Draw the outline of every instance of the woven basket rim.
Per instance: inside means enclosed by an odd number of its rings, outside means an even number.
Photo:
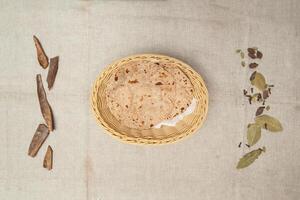
[[[206,119],[207,114],[208,110],[208,102],[209,104],[208,91],[206,85],[203,79],[199,73],[194,70],[191,66],[184,62],[176,58],[171,57],[166,55],[158,54],[146,53],[141,54],[136,54],[123,57],[114,61],[103,69],[97,77],[93,84],[91,93],[90,98],[91,108],[94,116],[98,125],[102,127],[108,134],[118,139],[123,142],[131,144],[144,145],[157,145],[173,143],[183,139],[193,134],[202,127],[203,123]],[[106,74],[110,72],[115,69],[115,65],[125,60],[141,58],[142,59],[152,58],[157,57],[174,61],[183,65],[188,69],[193,72],[193,78],[201,82],[204,90],[206,95],[204,97],[207,102],[205,105],[205,111],[203,114],[203,118],[196,127],[190,127],[191,131],[184,133],[178,134],[168,138],[159,139],[139,138],[129,136],[121,133],[111,128],[100,115],[100,111],[98,109],[97,102],[98,90],[99,86]],[[181,69],[183,67],[177,66]],[[191,79],[192,77],[187,76]]]

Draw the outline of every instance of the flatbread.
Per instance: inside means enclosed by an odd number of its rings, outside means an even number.
[[[177,115],[185,111],[188,106],[190,105],[193,98],[193,87],[189,79],[175,64],[168,62],[160,62],[145,60],[139,61],[132,61],[120,66],[116,72],[110,77],[105,91],[106,95],[106,101],[109,108],[114,117],[124,125],[128,127],[141,130],[148,129],[154,126],[164,120],[171,119]]]

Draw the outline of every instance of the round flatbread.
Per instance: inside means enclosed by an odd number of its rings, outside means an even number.
[[[177,115],[185,111],[190,104],[193,98],[193,87],[189,79],[175,64],[167,62],[160,62],[144,60],[142,61],[132,61],[120,67],[110,78],[105,90],[107,103],[110,110],[114,117],[124,125],[130,128],[140,129],[138,130],[149,129],[164,120],[171,119]]]

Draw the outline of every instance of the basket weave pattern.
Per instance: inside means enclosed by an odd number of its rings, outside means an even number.
[[[208,111],[208,92],[203,80],[200,75],[196,72],[188,65],[177,59],[162,55],[150,54],[143,54],[139,55],[135,55],[123,58],[110,65],[104,70],[96,80],[92,89],[91,99],[91,103],[94,114],[99,125],[100,125],[110,134],[127,143],[144,144],[163,144],[175,142],[193,133],[202,126]],[[153,128],[148,131],[133,130],[123,126],[112,116],[106,103],[105,90],[106,84],[110,77],[115,74],[118,68],[128,62],[137,60],[144,60],[167,61],[173,63],[185,73],[189,78],[194,88],[194,97],[197,101],[197,106],[193,113],[189,116],[185,117],[182,121],[177,123],[175,128],[166,127],[155,130]]]

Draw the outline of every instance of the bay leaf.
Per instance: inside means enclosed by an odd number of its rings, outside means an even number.
[[[254,123],[255,124],[250,124],[248,125],[247,134],[247,140],[249,145],[252,146],[258,142],[261,137],[261,127],[258,125]]]
[[[270,131],[273,132],[279,132],[283,130],[283,128],[280,122],[280,121],[275,118],[265,114],[266,115],[257,116],[255,119],[256,124],[258,124],[261,128],[265,128],[265,129]]]
[[[48,127],[44,124],[39,124],[33,137],[28,150],[28,155],[32,157],[35,157],[37,154],[40,148],[46,139],[48,137],[49,133]]]
[[[42,67],[45,69],[48,67],[49,63],[48,58],[38,38],[34,35],[33,38],[35,45],[37,53],[37,58],[40,65]]]
[[[236,49],[236,53],[240,53],[242,50],[240,49]]]
[[[58,68],[59,58],[58,56],[55,57],[50,59],[50,64],[47,77],[48,89],[50,90],[52,88],[55,81],[56,76]]]
[[[257,110],[255,115],[258,116],[262,114],[265,108],[264,106],[260,106]]]
[[[41,111],[43,117],[50,131],[53,131],[54,127],[53,118],[52,110],[47,99],[46,93],[43,86],[41,74],[37,74],[36,78],[37,88],[38,97]]]
[[[53,151],[50,145],[49,144],[46,152],[46,153],[44,157],[43,163],[43,167],[49,170],[51,170],[53,165]]]
[[[254,72],[251,76],[250,78],[251,84],[255,86],[258,89],[262,91],[264,91],[267,87],[266,81],[264,76],[260,73],[258,72]]]
[[[263,152],[265,152],[265,147],[261,148],[260,148],[252,151],[244,155],[239,161],[236,168],[239,169],[241,169],[247,167],[253,163],[261,154]]]

